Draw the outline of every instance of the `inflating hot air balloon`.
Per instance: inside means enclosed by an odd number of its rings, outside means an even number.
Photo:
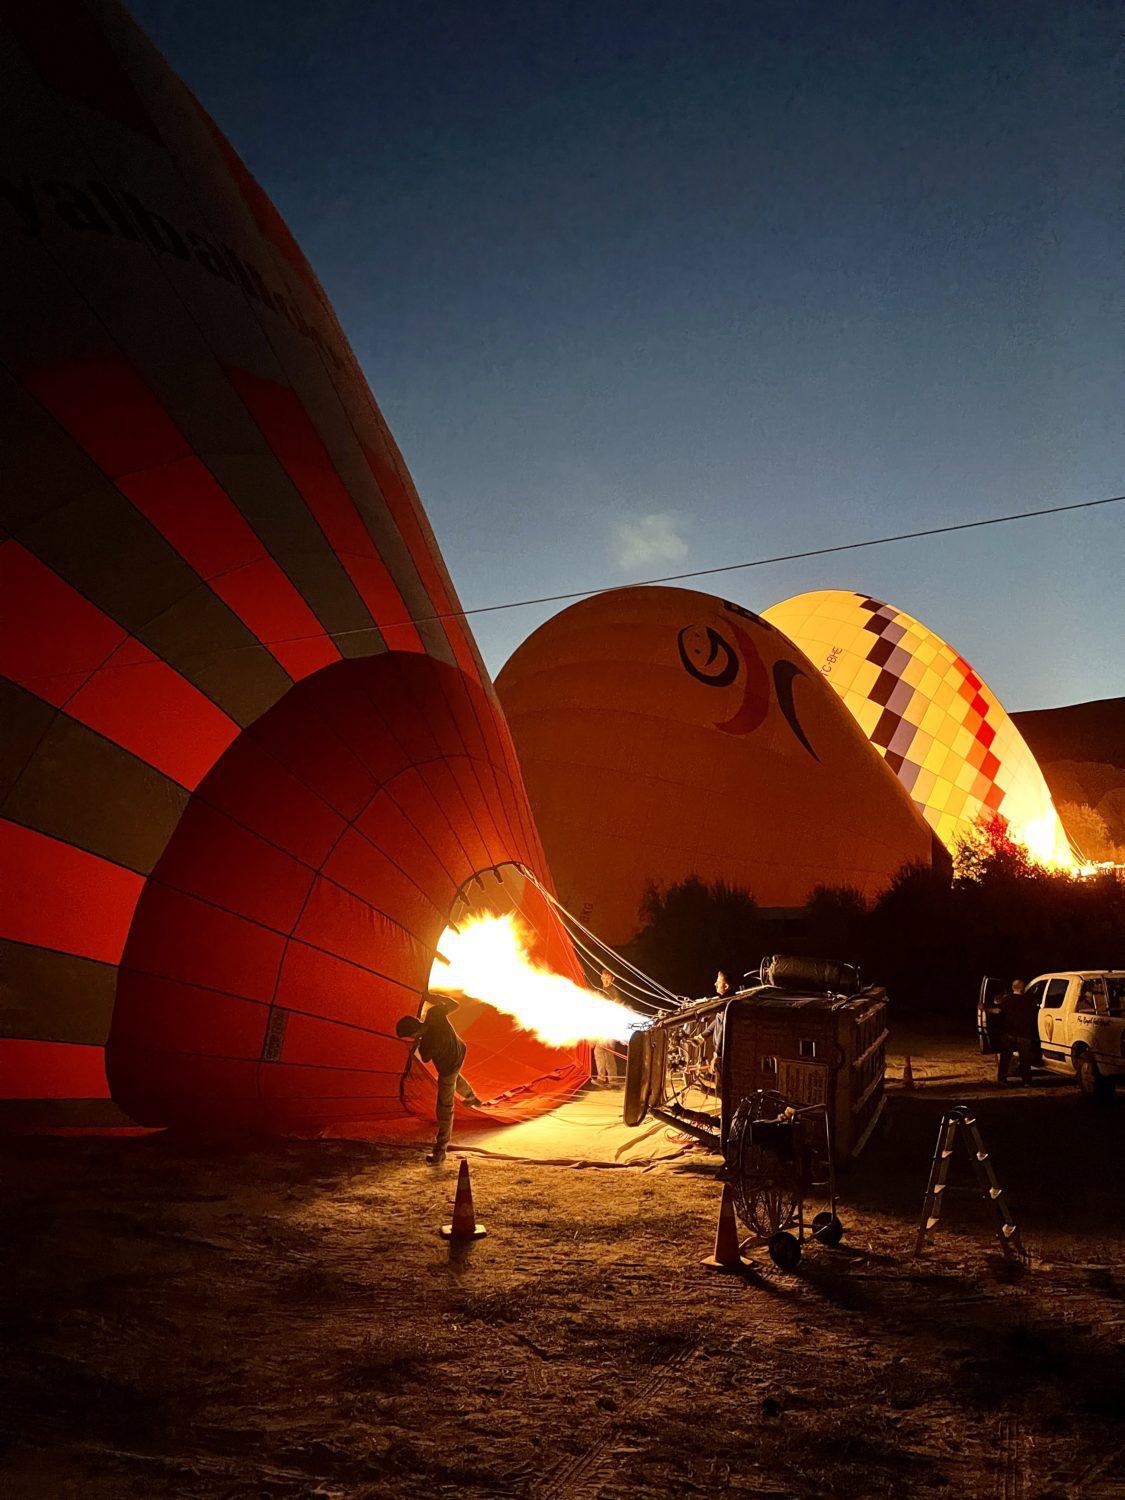
[[[0,517],[0,797],[0,1096],[30,1120],[63,1101],[117,1100],[135,1120],[309,1129],[340,1119],[398,1118],[429,1087],[394,1034],[395,1017],[415,1010],[451,909],[519,903],[555,966],[577,970],[542,896],[514,867],[546,875],[506,726],[456,600],[412,483],[320,286],[282,220],[218,129],[120,8],[99,0],[3,6],[0,159],[3,511]],[[573,1052],[547,1049],[496,1014],[464,1012],[478,1092],[568,1090],[585,1075]]]
[[[847,707],[951,852],[959,839],[971,833],[979,820],[1000,812],[1013,834],[1042,863],[1072,868],[1076,863],[1038,764],[996,696],[956,650],[914,618],[884,602],[856,592],[830,590],[801,594],[767,609],[765,617],[795,641]]]
[[[826,684],[782,633],[744,608],[701,593],[669,588],[625,588],[572,605],[534,632],[512,656],[496,683],[513,734],[533,810],[563,903],[609,943],[625,942],[635,930],[645,885],[664,886],[692,875],[749,889],[762,906],[801,905],[816,885],[849,885],[874,895],[908,862],[931,862],[935,843],[925,823]]]

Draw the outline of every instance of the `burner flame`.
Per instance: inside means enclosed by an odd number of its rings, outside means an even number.
[[[439,941],[429,983],[430,991],[479,1000],[511,1018],[519,1028],[535,1035],[550,1046],[563,1047],[586,1041],[624,1041],[648,1019],[621,1002],[583,987],[541,966],[530,957],[526,933],[514,914],[484,914],[468,918],[457,926],[447,927]]]

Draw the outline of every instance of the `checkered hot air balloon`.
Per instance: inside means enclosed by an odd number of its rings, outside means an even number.
[[[792,638],[849,709],[874,746],[892,768],[924,816],[951,851],[983,820],[999,812],[1007,821],[1012,834],[1043,862],[1068,867],[1075,862],[1045,781],[1033,755],[992,690],[955,649],[913,617],[878,599],[852,591],[826,590],[797,595],[765,611],[766,618]]]

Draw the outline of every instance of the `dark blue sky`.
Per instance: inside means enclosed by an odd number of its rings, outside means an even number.
[[[1115,229],[1120,177],[1116,6],[1085,3],[764,3],[446,0],[133,0],[132,11],[221,124],[288,220],[326,286],[411,468],[466,606],[578,588],[1047,504],[1123,491],[1121,296]],[[704,586],[756,609],[808,587],[861,587],[914,614],[952,640],[1013,709],[1125,693],[1125,506],[720,578]],[[484,616],[473,625],[494,672],[549,608]]]

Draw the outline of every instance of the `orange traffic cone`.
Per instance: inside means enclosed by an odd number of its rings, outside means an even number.
[[[703,1265],[713,1269],[728,1271],[742,1271],[747,1263],[740,1253],[739,1238],[734,1212],[733,1191],[729,1182],[724,1182],[713,1253],[701,1261]]]
[[[909,1054],[907,1054],[904,1063],[902,1079],[902,1088],[907,1091],[915,1089],[915,1082]]]
[[[476,1221],[467,1158],[461,1157],[453,1213],[451,1223],[441,1226],[440,1232],[443,1237],[454,1240],[474,1240],[487,1235],[487,1229]]]

